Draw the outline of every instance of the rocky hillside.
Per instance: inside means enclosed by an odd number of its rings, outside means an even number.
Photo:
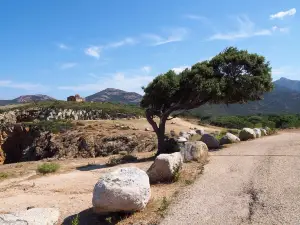
[[[140,94],[133,92],[128,92],[121,90],[112,88],[108,88],[95,94],[89,96],[85,98],[87,100],[85,101],[94,102],[114,102],[126,104],[139,104],[140,100],[141,102],[142,97]]]
[[[277,86],[278,86],[286,88],[290,90],[300,92],[300,81],[296,80],[291,80],[283,77],[273,83]]]
[[[19,97],[12,100],[0,100],[0,105],[18,104],[23,103],[27,103],[43,101],[50,101],[55,100],[54,98],[50,97],[51,96],[36,94],[38,95],[24,95]]]

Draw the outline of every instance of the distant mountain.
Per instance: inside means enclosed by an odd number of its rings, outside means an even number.
[[[279,86],[284,87],[294,91],[296,91],[300,92],[300,81],[296,80],[291,80],[283,77],[273,83],[277,86]]]
[[[233,104],[228,106],[224,105],[206,105],[202,107],[195,109],[191,111],[193,114],[205,116],[235,115],[243,115],[266,114],[270,114],[293,113],[300,113],[300,91],[296,91],[291,88],[287,88],[282,85],[280,85],[276,82],[274,82],[274,89],[271,93],[266,93],[263,100],[259,101],[250,102],[246,104]],[[297,83],[298,81],[294,81]]]
[[[0,100],[0,105],[4,105],[15,104],[26,103],[42,101],[46,101],[55,100],[55,99],[46,95],[42,95],[39,94],[35,95],[24,95],[12,100]]]
[[[128,92],[121,90],[112,88],[108,88],[95,94],[89,96],[85,98],[85,100],[91,102],[91,101],[96,102],[110,102],[128,104],[139,104],[142,98],[142,95],[139,94],[134,92]]]

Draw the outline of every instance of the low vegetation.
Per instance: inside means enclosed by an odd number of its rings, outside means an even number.
[[[68,130],[74,127],[74,125],[71,121],[63,120],[57,120],[53,121],[45,121],[31,122],[27,122],[21,123],[25,126],[28,126],[30,130],[31,127],[36,127],[43,131],[48,131],[52,133],[57,133]]]
[[[260,127],[268,127],[272,129],[279,129],[296,128],[300,128],[300,114],[285,114],[283,115],[266,115],[244,116],[232,116],[210,117],[202,117],[200,121],[201,124],[208,124],[221,127],[230,128],[230,132],[236,134],[237,130],[234,129],[241,129],[247,127],[251,128]]]
[[[55,163],[44,163],[40,165],[39,165],[37,169],[38,172],[42,174],[44,174],[53,173],[59,170],[60,166],[59,164]]]
[[[0,181],[9,177],[9,175],[8,174],[4,172],[0,172]]]

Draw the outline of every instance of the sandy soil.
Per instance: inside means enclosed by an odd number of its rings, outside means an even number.
[[[263,138],[256,140],[233,145],[223,150],[211,154],[211,159],[209,164],[205,168],[204,174],[188,189],[180,193],[177,201],[170,209],[169,213],[161,224],[166,225],[227,224],[260,224],[264,225],[289,224],[299,224],[300,222],[300,155],[300,132],[291,130],[277,135]]]

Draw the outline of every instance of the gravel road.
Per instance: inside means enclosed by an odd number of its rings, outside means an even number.
[[[243,224],[254,224],[271,225],[282,224],[286,225],[291,224],[296,225],[300,225],[300,133],[291,132],[263,138],[254,141],[244,142],[211,154],[210,163],[206,165],[204,173],[192,186],[188,186],[186,190],[182,190],[175,204],[171,206],[168,213],[162,222],[161,225],[216,224],[224,224],[228,225]]]

